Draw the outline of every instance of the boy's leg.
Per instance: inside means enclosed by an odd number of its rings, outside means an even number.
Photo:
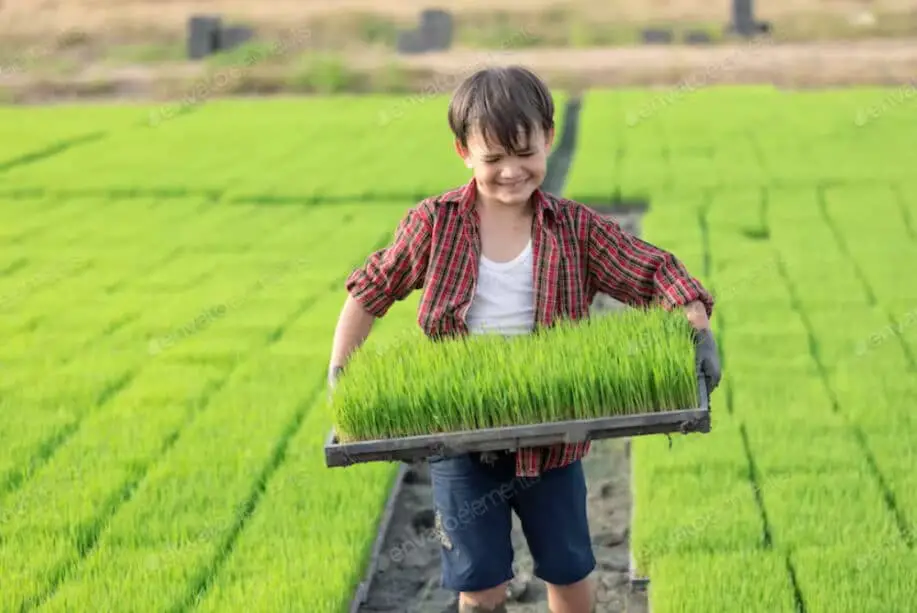
[[[587,511],[587,489],[581,461],[577,461],[571,465],[546,471],[528,487],[517,490],[514,507],[520,519],[534,562],[534,574],[547,583],[549,608],[552,613],[591,613],[594,606],[592,584],[589,576],[596,566],[589,530]]]
[[[430,467],[437,532],[441,542],[442,580],[443,587],[460,593],[460,613],[483,611],[505,611],[506,586],[513,576],[513,552],[511,539],[512,521],[510,502],[511,492],[505,484],[512,479],[512,466],[489,466],[481,462],[477,454],[468,454],[457,457],[431,461]]]

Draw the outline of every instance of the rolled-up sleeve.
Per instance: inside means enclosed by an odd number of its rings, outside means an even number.
[[[684,265],[672,254],[621,230],[617,223],[590,210],[588,229],[588,273],[597,289],[626,304],[641,306],[657,304],[669,309],[685,305],[694,301],[700,301],[704,306],[708,316],[712,316],[714,299],[698,280],[689,274]]]
[[[432,237],[431,207],[425,202],[410,209],[398,225],[389,245],[369,255],[363,265],[352,272],[345,282],[346,291],[368,312],[376,317],[383,317],[394,303],[405,298],[414,290],[422,288],[426,274]]]

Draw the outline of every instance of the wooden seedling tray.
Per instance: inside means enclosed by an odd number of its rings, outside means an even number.
[[[707,390],[703,378],[698,377],[700,406],[692,409],[622,415],[611,417],[484,429],[376,440],[340,443],[332,427],[325,445],[326,466],[331,467],[342,467],[360,463],[379,461],[393,462],[397,461],[414,462],[434,457],[449,457],[471,452],[497,451],[612,438],[674,433],[708,433],[710,429],[710,413]]]

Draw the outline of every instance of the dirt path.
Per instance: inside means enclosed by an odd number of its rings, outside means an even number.
[[[440,588],[439,542],[433,532],[433,513],[429,473],[425,464],[408,470],[381,553],[376,575],[360,613],[451,613],[457,611],[454,593]],[[629,476],[630,470],[627,441],[596,441],[584,464],[589,490],[589,514],[597,565],[594,575],[597,587],[597,612],[620,613],[624,611],[628,590],[628,543],[631,501]],[[514,515],[513,543],[516,554],[517,574],[512,590],[510,613],[533,613],[546,611],[546,592],[543,582],[532,577],[532,563],[518,520]],[[632,606],[628,613],[637,613]]]
[[[777,44],[763,38],[744,44],[701,47],[681,46],[644,46],[586,49],[543,49],[483,52],[461,51],[400,58],[399,63],[408,67],[443,74],[465,73],[489,63],[522,63],[547,74],[563,75],[572,80],[580,79],[584,84],[605,86],[656,83],[672,84],[690,79],[702,85],[709,83],[804,83],[825,85],[903,83],[917,79],[917,39],[822,43]]]

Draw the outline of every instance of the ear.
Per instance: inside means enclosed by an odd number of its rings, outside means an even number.
[[[547,150],[550,150],[553,145],[554,140],[555,136],[555,130],[556,129],[552,128],[545,133],[545,145]]]
[[[467,168],[472,168],[472,164],[470,160],[470,153],[467,148],[463,147],[458,139],[455,139],[454,144],[455,150],[458,156],[463,159]]]

